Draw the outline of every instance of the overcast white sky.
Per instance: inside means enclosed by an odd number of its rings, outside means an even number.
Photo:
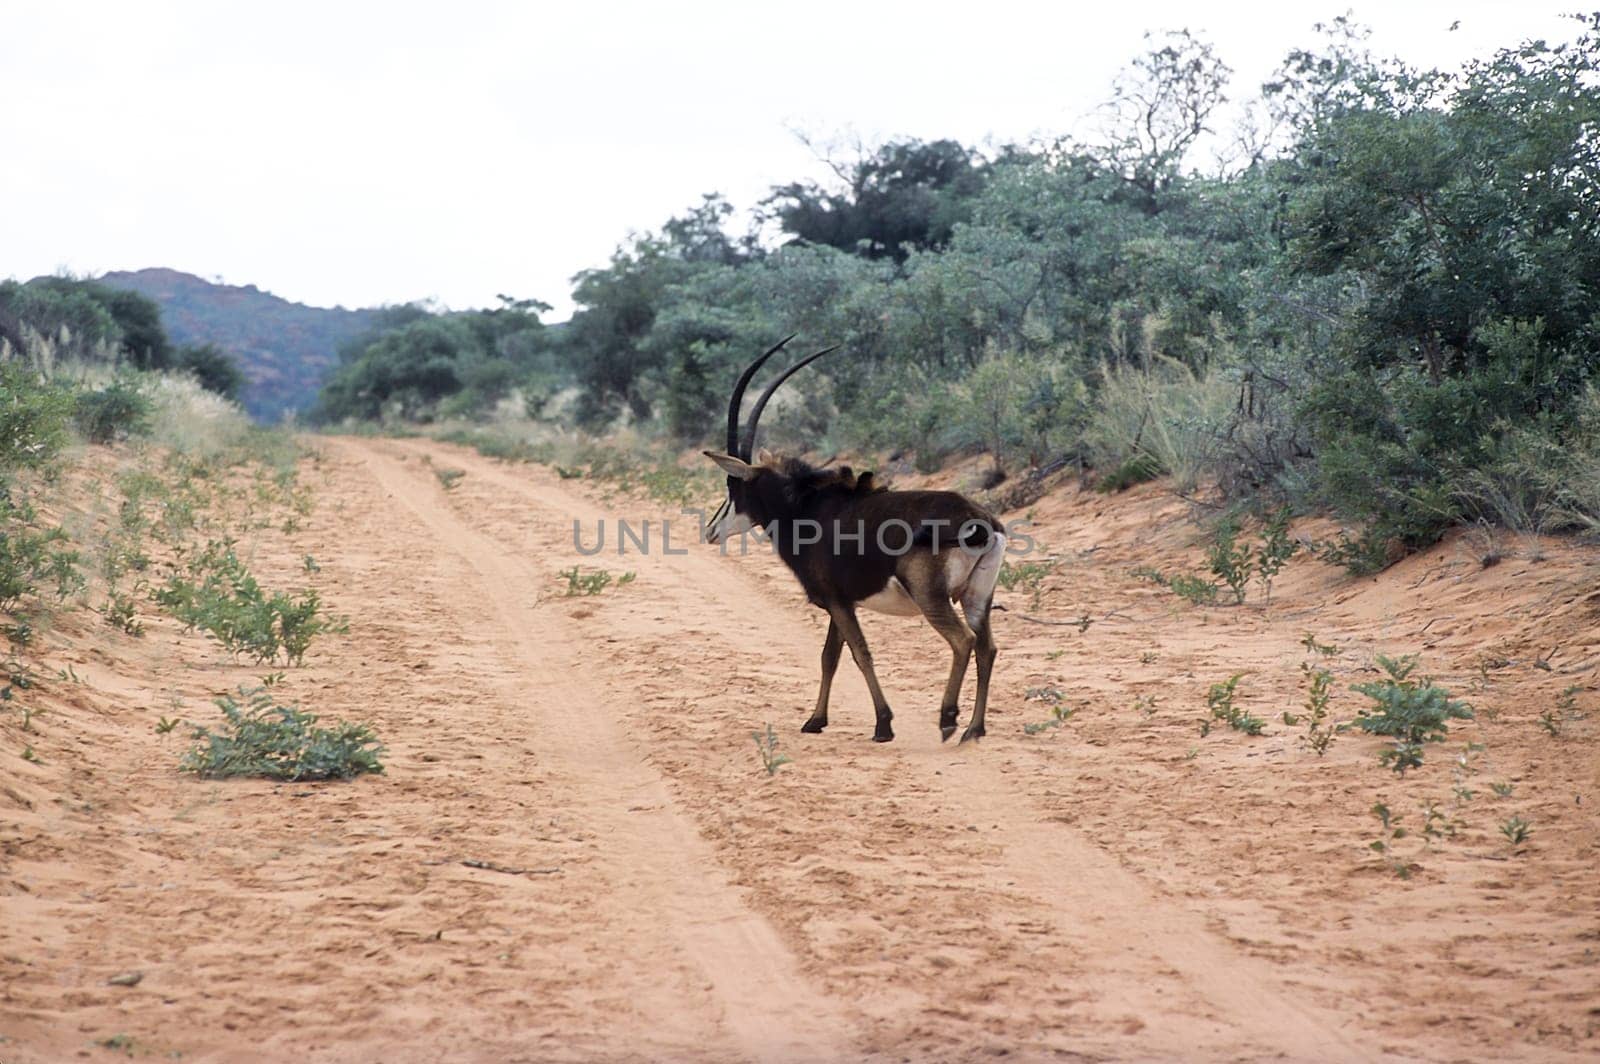
[[[653,228],[713,190],[747,208],[774,184],[827,174],[788,130],[1000,142],[1084,129],[1119,68],[1140,51],[1143,31],[1187,27],[1205,34],[1235,71],[1234,96],[1248,96],[1291,46],[1311,42],[1310,25],[1346,9],[1289,3],[844,2],[450,3],[0,2],[0,277],[167,266],[321,305],[359,306],[431,298],[455,308],[489,304],[499,292],[546,300],[565,317],[572,273],[603,261],[631,231]],[[1526,37],[1568,38],[1575,0],[1366,0],[1353,14],[1373,29],[1373,51],[1447,67]]]

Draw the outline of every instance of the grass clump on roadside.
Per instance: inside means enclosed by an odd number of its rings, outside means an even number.
[[[265,688],[239,688],[239,699],[229,695],[215,700],[225,719],[225,725],[215,730],[196,725],[194,731],[195,745],[182,757],[180,769],[204,778],[254,777],[292,781],[351,778],[366,773],[383,773],[380,757],[384,750],[368,723],[339,723],[331,727],[318,726],[319,717],[295,707],[278,704]]]

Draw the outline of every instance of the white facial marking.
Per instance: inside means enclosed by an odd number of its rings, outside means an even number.
[[[707,529],[706,538],[708,543],[719,544],[750,531],[754,526],[749,517],[734,510],[732,506],[725,506],[718,512],[722,515],[714,519]]]

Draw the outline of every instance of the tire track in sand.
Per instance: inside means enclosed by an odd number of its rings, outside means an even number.
[[[1203,914],[1163,896],[1069,824],[1039,818],[1030,799],[1004,771],[1000,744],[986,744],[971,752],[940,746],[930,728],[907,727],[882,755],[894,759],[926,794],[928,816],[958,815],[984,825],[987,840],[997,845],[1001,858],[986,877],[1038,903],[1031,911],[1049,921],[1051,937],[1072,947],[1093,997],[1090,1013],[1108,1028],[1137,1015],[1157,1021],[1140,1029],[1134,1042],[1111,1042],[1115,1056],[1134,1048],[1141,1057],[1357,1061],[1397,1052],[1351,1028],[1350,1017],[1314,1003],[1282,981],[1269,963],[1244,953],[1205,927]],[[664,589],[681,616],[691,616],[715,601],[716,631],[695,630],[695,639],[727,639],[736,651],[748,632],[761,632],[762,657],[776,666],[758,678],[769,689],[794,682],[787,664],[814,659],[821,636],[792,602],[776,603],[773,592],[750,581],[748,570],[711,550],[690,550],[687,554],[642,559],[652,588]],[[478,456],[414,440],[403,447],[417,456],[448,453],[448,461],[532,504],[529,532],[545,550],[560,544],[573,517],[592,522],[600,508],[560,485],[538,483]],[[865,705],[859,674],[845,661],[835,688],[835,705]],[[485,553],[513,548],[487,534],[475,534]],[[1089,1052],[1105,1052],[1107,1045],[1092,1036],[1079,1043]],[[792,692],[771,692],[770,701],[794,701]],[[1158,1020],[1182,1016],[1183,1023],[1163,1024]],[[942,669],[945,657],[929,651]],[[775,558],[758,563],[781,568]],[[579,657],[592,648],[572,647]],[[693,661],[671,663],[693,669]],[[686,646],[686,659],[699,651]]]
[[[810,988],[775,929],[746,907],[692,822],[678,812],[661,776],[644,762],[602,697],[581,680],[574,641],[559,617],[535,608],[547,578],[497,540],[475,530],[454,515],[427,469],[412,469],[392,454],[392,446],[373,441],[329,440],[329,445],[356,455],[397,504],[430,533],[439,550],[456,555],[476,574],[475,586],[461,591],[498,630],[495,640],[524,667],[529,724],[545,757],[561,766],[571,787],[569,810],[603,838],[619,909],[635,917],[623,935],[614,935],[619,947],[635,952],[663,944],[702,976],[717,1014],[699,1017],[684,1014],[695,1005],[663,985],[655,1000],[633,1002],[642,1013],[679,1032],[701,1026],[709,1056],[714,1035],[737,1055],[761,1061],[839,1060],[847,1058],[847,1024],[833,1003]]]

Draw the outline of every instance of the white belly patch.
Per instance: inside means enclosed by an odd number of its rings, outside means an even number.
[[[885,588],[857,604],[861,608],[879,613],[900,616],[916,616],[921,612],[903,584],[897,576],[891,576]]]

